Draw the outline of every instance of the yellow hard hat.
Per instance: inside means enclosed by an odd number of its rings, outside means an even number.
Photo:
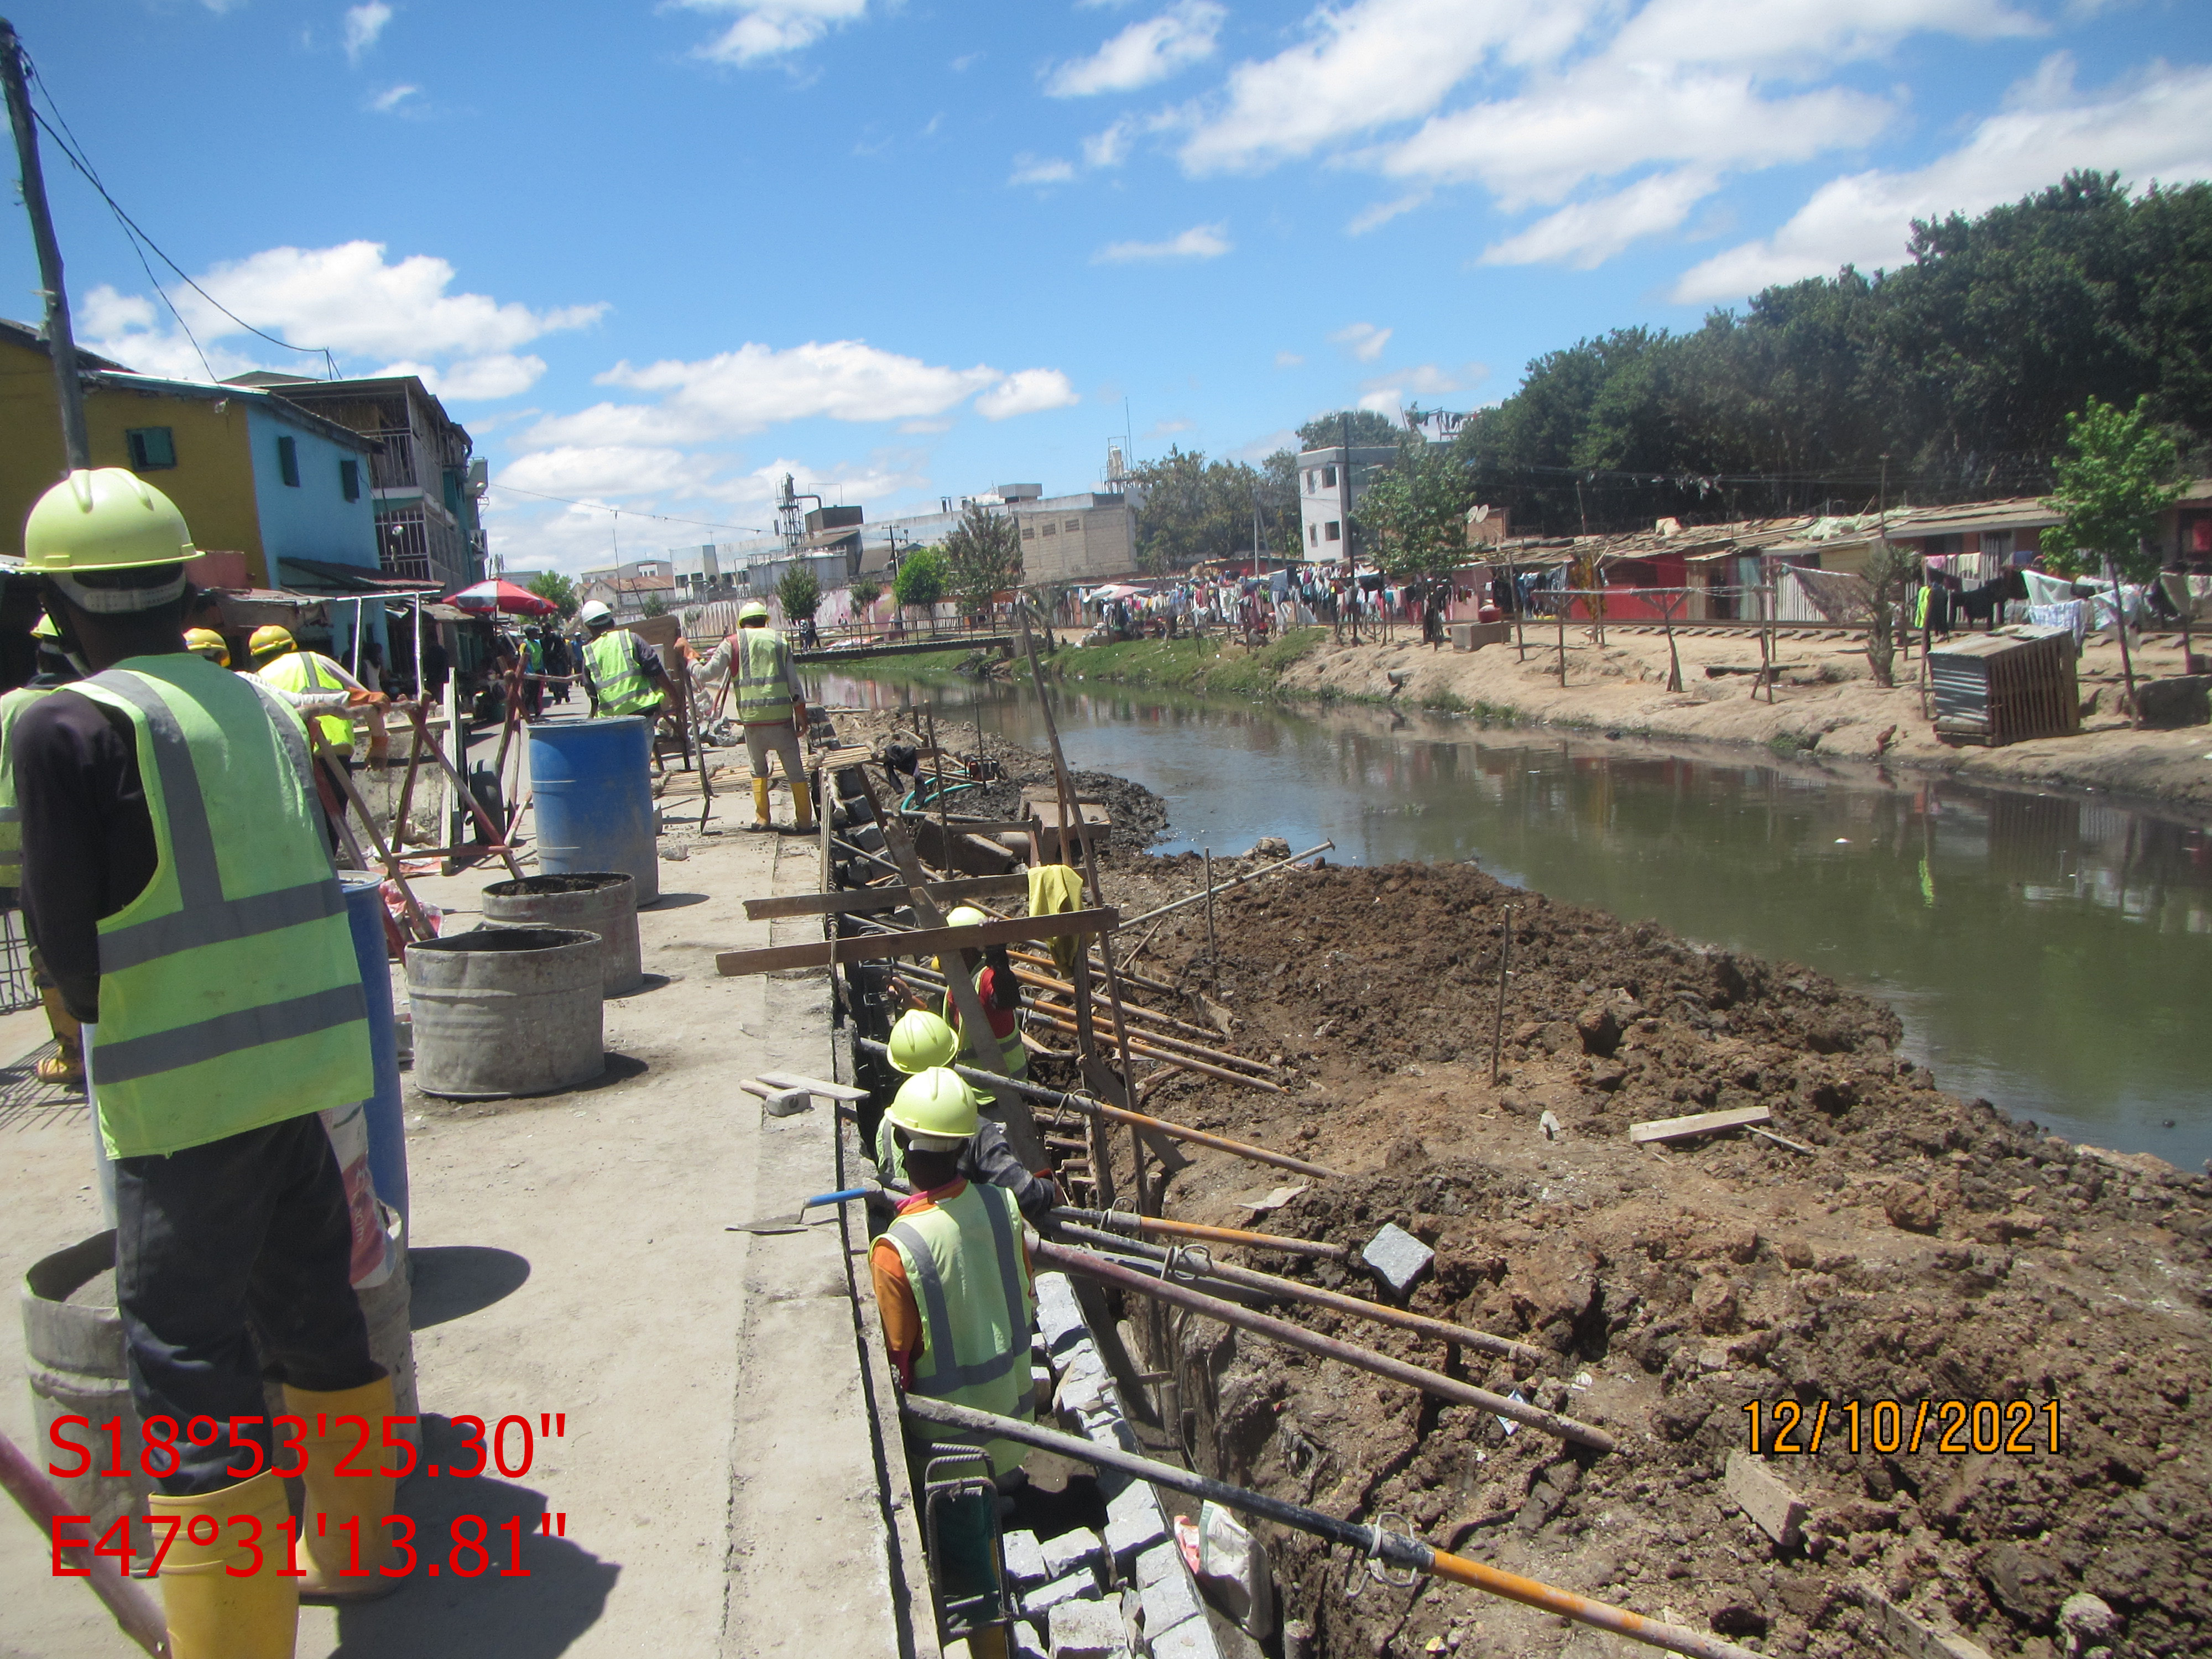
[[[206,628],[193,628],[186,631],[184,636],[187,648],[193,653],[224,667],[230,665],[227,642],[220,633]]]
[[[944,921],[946,927],[963,927],[983,925],[992,919],[975,906],[962,905],[945,915]]]
[[[31,631],[35,639],[53,641],[58,644],[60,637],[58,627],[50,615],[42,613]]]
[[[891,1028],[887,1046],[893,1066],[910,1076],[931,1068],[950,1066],[960,1051],[957,1035],[945,1020],[924,1010],[913,1009],[902,1014]]]
[[[296,648],[296,641],[287,628],[271,623],[257,628],[250,637],[248,650],[256,660]]]
[[[763,602],[751,599],[742,605],[738,613],[738,620],[740,627],[751,621],[767,622],[769,616],[769,609]]]
[[[975,1096],[966,1083],[948,1067],[938,1066],[919,1071],[902,1085],[886,1115],[894,1123],[918,1139],[924,1150],[951,1150],[952,1144],[973,1137],[980,1125]]]
[[[75,471],[45,493],[32,509],[23,527],[24,568],[34,572],[79,573],[180,563],[197,554],[183,515],[166,495],[124,468]]]

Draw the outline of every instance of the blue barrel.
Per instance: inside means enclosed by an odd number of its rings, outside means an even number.
[[[549,874],[619,872],[634,878],[638,908],[650,904],[659,897],[659,873],[651,777],[651,722],[631,716],[575,721],[547,721],[530,726],[529,762],[541,872]]]
[[[374,1060],[374,1092],[364,1106],[370,1170],[378,1199],[404,1218],[409,1212],[409,1185],[401,1091],[380,875],[343,871],[339,875],[345,896],[352,941],[362,975]]]

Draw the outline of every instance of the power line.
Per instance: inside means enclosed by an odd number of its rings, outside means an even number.
[[[489,488],[593,510],[606,511],[618,518],[624,515],[699,526],[734,530],[754,535],[767,535],[774,533],[758,526],[744,526],[715,521],[708,521],[612,506],[601,502],[561,497],[500,483],[489,483]]]

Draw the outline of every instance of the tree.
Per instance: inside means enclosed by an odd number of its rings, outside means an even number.
[[[580,601],[574,583],[568,576],[556,571],[549,570],[539,573],[529,582],[527,591],[555,605],[561,618],[567,619],[574,616],[580,606]]]
[[[902,608],[927,609],[935,605],[947,588],[948,572],[945,555],[933,544],[909,550],[899,564],[893,588],[896,602]]]
[[[1260,473],[1243,462],[1208,462],[1203,453],[1171,447],[1164,458],[1135,466],[1131,474],[1131,493],[1137,501],[1138,562],[1146,571],[1158,573],[1179,572],[1200,563],[1249,556],[1253,542],[1253,515],[1263,487]]]
[[[1893,623],[1917,562],[1914,556],[1890,543],[1886,537],[1871,544],[1864,572],[1871,590],[1872,619],[1866,654],[1876,684],[1886,688],[1894,685]]]
[[[884,590],[880,583],[872,580],[859,580],[850,583],[848,590],[851,615],[855,622],[864,621],[872,607],[880,597]]]
[[[1404,434],[1400,427],[1386,416],[1370,410],[1357,409],[1320,415],[1308,421],[1297,429],[1302,449],[1318,449],[1343,445],[1348,430],[1350,443],[1355,447],[1395,446]]]
[[[776,593],[784,617],[790,623],[796,623],[812,617],[818,610],[822,597],[819,581],[809,563],[797,562],[788,567],[777,582]]]
[[[1352,517],[1378,569],[1395,580],[1423,580],[1446,577],[1466,560],[1464,514],[1472,501],[1466,471],[1448,447],[1407,436],[1401,445],[1398,459],[1368,484]]]
[[[656,590],[647,593],[641,604],[641,615],[648,619],[668,614],[670,608],[669,601],[662,592]]]
[[[2063,515],[2061,523],[2043,531],[2039,544],[2045,559],[2063,573],[2077,573],[2101,562],[2106,577],[2113,583],[2112,605],[2133,723],[2142,724],[2119,588],[2121,580],[2146,584],[2155,578],[2161,559],[2151,543],[2160,514],[2179,497],[2185,487],[2176,480],[2181,459],[2172,438],[2154,422],[2148,393],[2126,411],[2091,398],[2082,410],[2067,415],[2068,453],[2056,463],[2057,489],[2045,505]]]
[[[1019,586],[1023,569],[1020,528],[1012,515],[994,513],[980,504],[971,503],[964,509],[960,524],[947,536],[943,544],[948,586],[959,601],[964,614],[975,615],[987,611],[997,592]]]

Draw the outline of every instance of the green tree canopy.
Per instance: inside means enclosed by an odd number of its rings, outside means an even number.
[[[863,617],[879,598],[884,591],[882,584],[872,579],[852,580],[848,588],[850,605],[853,616],[856,618]]]
[[[650,618],[666,615],[670,610],[670,604],[665,594],[658,590],[647,593],[641,604],[641,616]]]
[[[1263,551],[1268,547],[1285,514],[1270,501],[1273,491],[1261,472],[1243,462],[1208,461],[1203,453],[1171,447],[1165,457],[1133,468],[1130,484],[1137,498],[1138,563],[1149,573],[1183,571],[1200,562],[1249,557],[1253,550],[1255,510],[1261,512]],[[1289,516],[1296,522],[1295,458],[1291,458]]]
[[[1368,484],[1352,515],[1366,554],[1385,574],[1400,580],[1446,576],[1466,561],[1464,513],[1473,501],[1469,477],[1462,462],[1449,446],[1429,443],[1410,434],[1401,442],[1397,460]]]
[[[1358,447],[1397,444],[1404,432],[1398,423],[1376,412],[1362,408],[1318,415],[1300,426],[1297,434],[1302,449],[1321,448],[1343,444],[1348,430],[1350,444]]]
[[[895,599],[901,607],[925,608],[933,605],[943,597],[948,586],[949,573],[945,553],[933,544],[910,550],[900,562],[893,587]]]
[[[2106,559],[2129,582],[2148,582],[2155,578],[2161,559],[2152,540],[2160,514],[2182,495],[2179,452],[2172,436],[2154,422],[2148,394],[2128,410],[2091,398],[2081,410],[2067,415],[2068,448],[2056,464],[2057,486],[2046,506],[2063,515],[2062,522],[2042,532],[2039,546],[2045,558],[2064,574],[2098,571]]]
[[[571,577],[556,571],[548,570],[537,574],[529,583],[527,591],[556,606],[558,614],[563,619],[573,617],[580,607],[580,601],[575,585]]]
[[[790,622],[796,623],[812,617],[818,610],[822,597],[819,581],[809,563],[794,562],[779,579],[776,586],[777,598],[784,616]]]
[[[964,509],[961,521],[943,543],[948,586],[966,612],[972,614],[987,609],[995,593],[1019,586],[1023,569],[1020,529],[1011,514],[1000,514],[972,502]]]

